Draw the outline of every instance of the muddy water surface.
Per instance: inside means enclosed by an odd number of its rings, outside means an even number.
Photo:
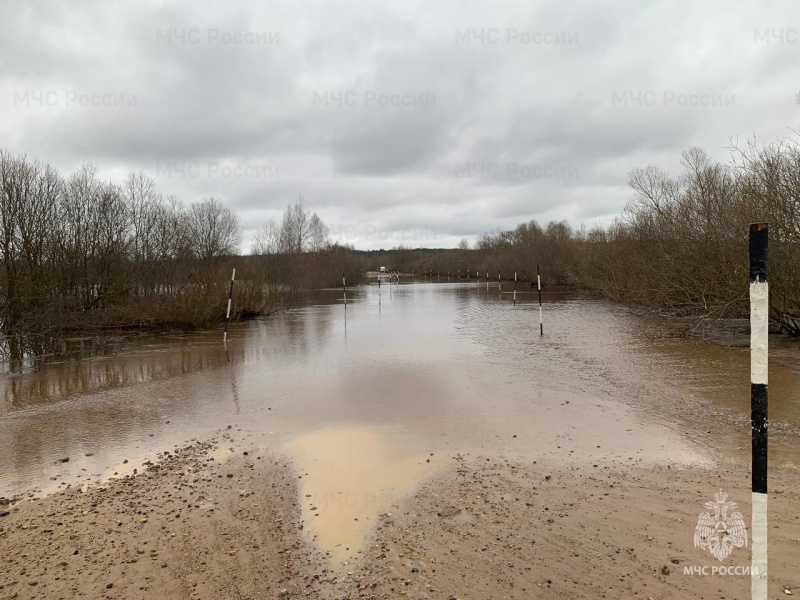
[[[337,561],[355,554],[378,517],[427,478],[444,468],[455,454],[522,457],[558,465],[604,468],[622,464],[694,465],[719,460],[748,460],[749,359],[746,347],[723,346],[694,339],[665,338],[657,327],[610,303],[545,294],[545,336],[540,338],[534,294],[518,292],[516,305],[494,285],[420,282],[395,286],[365,286],[349,293],[346,311],[336,292],[321,293],[309,306],[281,315],[232,327],[226,346],[220,333],[144,336],[103,345],[97,353],[88,339],[77,349],[7,368],[0,383],[0,497],[35,489],[49,491],[70,484],[98,480],[191,440],[226,432],[225,444],[280,451],[295,461],[301,482],[300,504],[307,534]],[[770,400],[774,460],[796,464],[800,421],[798,346],[778,339],[771,341]]]

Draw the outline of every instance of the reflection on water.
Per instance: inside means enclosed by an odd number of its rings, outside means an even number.
[[[114,337],[93,336],[83,337],[54,337],[39,335],[0,336],[0,373],[7,374],[24,372],[33,370],[45,364],[68,360],[78,360],[106,355],[112,355],[127,344],[130,339],[122,336]]]
[[[51,357],[36,369],[26,368],[7,374],[2,387],[2,399],[8,409],[22,409],[38,405],[44,405],[135,384],[171,378],[210,368],[217,368],[228,363],[224,347],[220,344],[216,334],[205,333],[180,336],[167,336],[131,340],[126,343],[107,344],[87,343],[80,352],[61,351],[57,354],[58,360]]]

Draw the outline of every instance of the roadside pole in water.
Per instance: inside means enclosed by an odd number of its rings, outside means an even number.
[[[235,277],[235,267],[232,272],[232,275],[229,288],[229,294],[227,306],[225,327],[224,330],[224,338],[223,340],[225,344],[227,340],[228,325],[230,317],[230,313],[232,301],[232,297]]]
[[[515,307],[516,301],[516,297],[517,277],[517,272],[515,272],[514,277],[514,283],[513,300],[513,304]]]
[[[751,579],[751,600],[767,600],[767,469],[768,415],[767,383],[768,379],[768,336],[769,312],[767,271],[768,257],[768,223],[750,224],[749,234],[750,308],[751,339],[750,343],[751,365],[751,415],[752,437],[752,507],[751,528],[752,550]]]
[[[539,306],[540,328],[540,336],[543,336],[543,330],[542,307],[541,284],[541,282],[539,266],[537,263],[537,280],[538,296]]]
[[[343,293],[344,305],[345,311],[347,307],[346,288],[346,284],[345,275],[343,272],[342,279]]]

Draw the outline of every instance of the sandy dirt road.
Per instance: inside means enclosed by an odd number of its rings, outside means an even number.
[[[373,515],[374,525],[362,549],[347,563],[331,562],[306,534],[300,505],[308,499],[299,497],[297,471],[283,458],[223,443],[232,458],[220,461],[215,441],[183,448],[138,474],[81,490],[76,486],[43,499],[23,501],[4,507],[8,514],[0,519],[0,598],[195,598],[199,599],[322,598],[429,598],[457,599],[565,598],[745,598],[749,592],[749,576],[702,574],[703,568],[749,566],[749,550],[736,549],[722,562],[692,545],[696,518],[719,488],[726,490],[745,516],[750,514],[745,470],[599,467],[552,469],[543,464],[482,457],[451,456],[445,470],[385,513]],[[783,597],[786,590],[800,592],[800,499],[790,492],[794,472],[782,470],[773,473],[770,539],[770,597]]]

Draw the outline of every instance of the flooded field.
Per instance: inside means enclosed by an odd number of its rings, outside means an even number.
[[[300,479],[300,504],[310,537],[334,559],[346,560],[374,525],[375,516],[440,472],[456,455],[479,455],[601,467],[612,464],[687,466],[726,462],[745,464],[749,459],[749,357],[747,347],[726,346],[701,340],[665,337],[658,327],[611,303],[545,293],[544,337],[540,337],[534,293],[501,294],[495,284],[418,282],[413,284],[368,286],[349,291],[346,310],[337,291],[319,292],[306,306],[283,315],[232,326],[225,346],[220,332],[140,336],[98,346],[94,340],[77,341],[75,349],[7,368],[0,383],[0,497],[37,489],[42,493],[73,484],[131,472],[145,461],[194,439],[206,439],[220,433],[265,454],[274,450],[291,457]],[[797,345],[780,339],[772,340],[770,373],[771,461],[797,465],[800,422],[800,377]]]

